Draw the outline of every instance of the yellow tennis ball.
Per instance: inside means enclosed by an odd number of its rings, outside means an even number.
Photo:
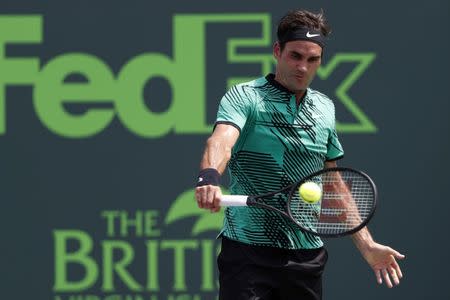
[[[304,201],[308,203],[313,203],[317,202],[321,199],[322,193],[321,189],[319,185],[313,182],[309,181],[302,184],[299,188],[299,194]]]

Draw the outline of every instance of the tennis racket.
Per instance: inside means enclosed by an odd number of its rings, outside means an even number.
[[[367,174],[354,169],[341,167],[323,169],[308,176],[295,183],[277,191],[255,196],[241,195],[223,195],[220,202],[220,206],[242,206],[257,207],[278,212],[299,226],[302,231],[323,237],[338,237],[354,233],[364,227],[370,220],[375,212],[377,199],[377,191],[374,182]],[[299,189],[305,182],[313,182],[321,188],[321,197],[317,202],[311,203],[305,201],[300,194]]]

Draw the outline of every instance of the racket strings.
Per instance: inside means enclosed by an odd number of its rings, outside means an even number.
[[[372,184],[367,178],[356,172],[339,170],[337,171],[327,172],[310,179],[321,187],[322,195],[321,199],[316,203],[308,203],[302,199],[296,187],[289,203],[291,215],[300,226],[308,230],[321,234],[338,234],[349,231],[357,227],[368,218],[369,218],[374,208],[375,194]]]

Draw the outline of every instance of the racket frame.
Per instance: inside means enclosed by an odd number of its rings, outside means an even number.
[[[253,195],[247,196],[246,204],[249,206],[260,207],[274,211],[286,217],[299,227],[303,232],[307,232],[320,237],[329,238],[340,237],[353,234],[365,227],[374,215],[377,205],[377,200],[378,194],[376,186],[373,180],[364,172],[347,167],[332,167],[330,168],[325,168],[313,173],[298,181],[277,191],[259,195]],[[361,224],[350,230],[339,233],[318,233],[303,227],[293,216],[291,211],[290,204],[296,191],[297,187],[315,177],[325,173],[334,172],[347,171],[357,173],[366,179],[370,184],[372,188],[374,198],[371,212],[368,215]],[[288,195],[288,199],[285,205],[285,210],[282,210],[257,200],[275,196],[278,194],[284,194]]]

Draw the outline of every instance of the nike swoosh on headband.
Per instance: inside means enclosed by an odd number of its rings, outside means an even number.
[[[309,31],[306,33],[306,37],[308,37],[308,38],[320,36],[320,34],[310,34]]]
[[[325,44],[325,37],[321,35],[321,33],[318,29],[314,29],[302,27],[298,27],[300,28],[290,29],[285,32],[285,33],[280,36],[278,36],[278,39],[280,43],[285,43],[291,41],[300,40],[304,40],[312,42],[317,44],[321,47],[324,48]]]

